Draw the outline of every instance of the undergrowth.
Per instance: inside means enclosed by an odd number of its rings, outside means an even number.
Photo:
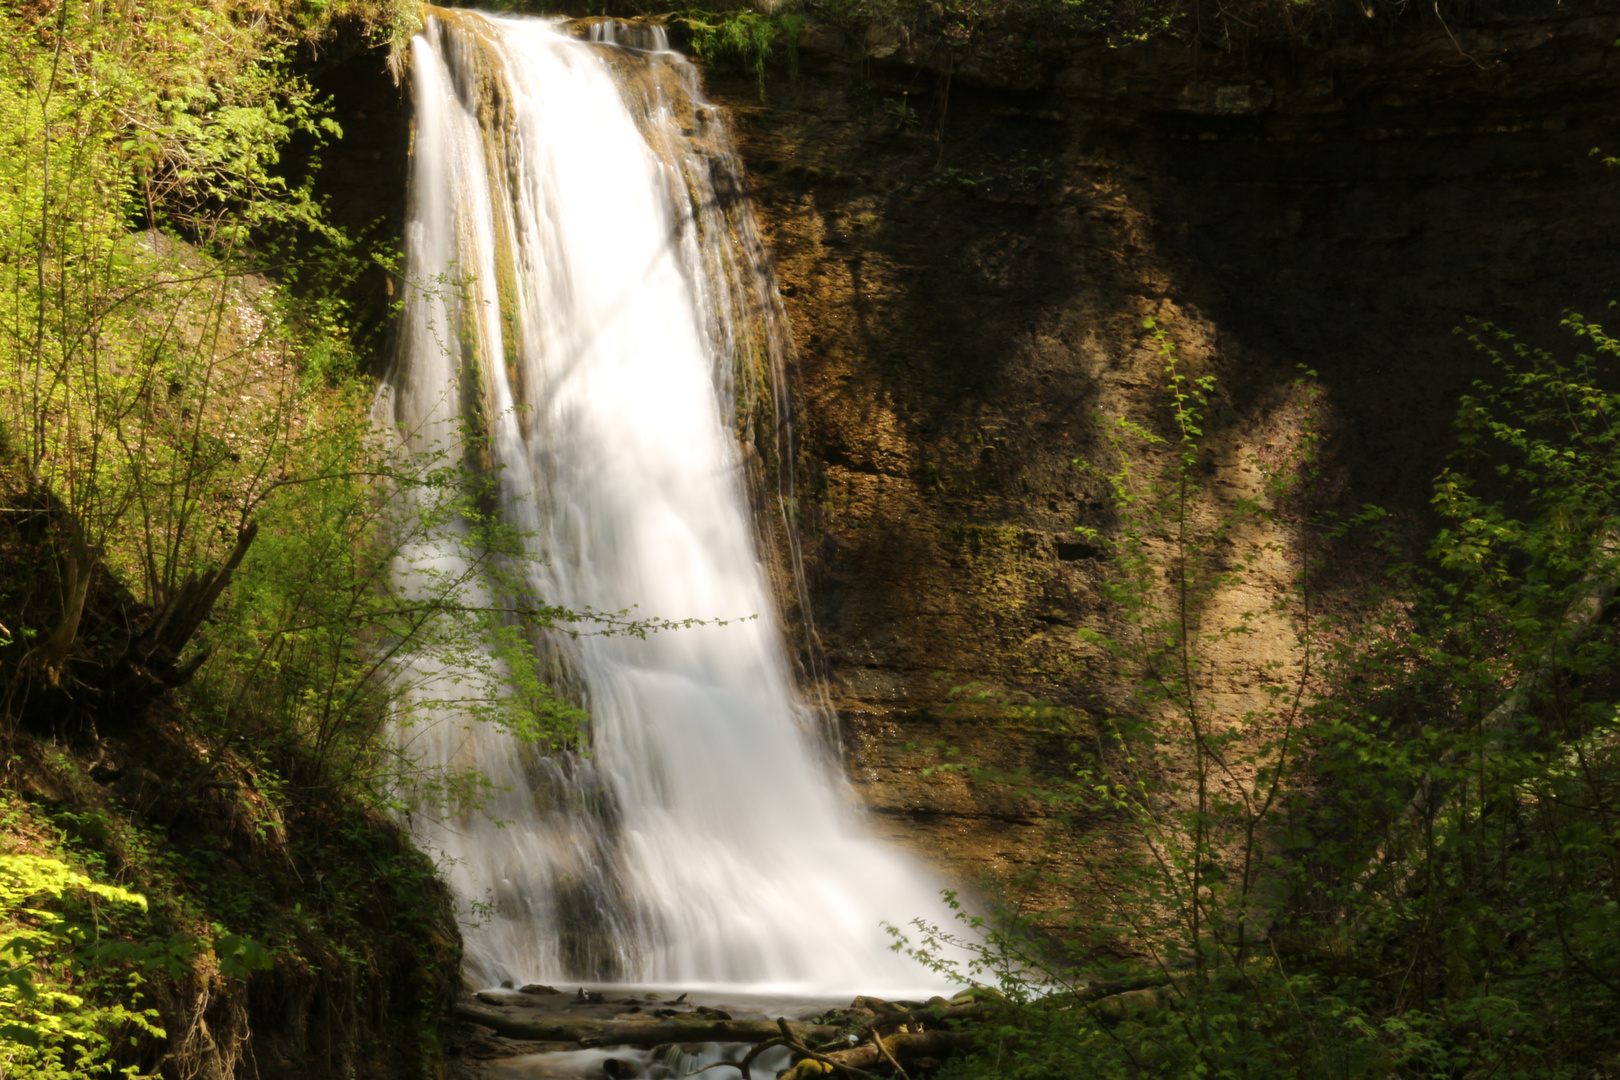
[[[1620,647],[1611,614],[1620,565],[1614,522],[1620,509],[1620,341],[1572,314],[1573,357],[1536,350],[1486,323],[1463,332],[1490,367],[1458,406],[1456,453],[1433,489],[1441,526],[1422,560],[1391,560],[1388,580],[1348,620],[1329,622],[1312,596],[1319,550],[1332,543],[1386,543],[1374,507],[1340,520],[1310,509],[1315,450],[1308,419],[1294,459],[1268,469],[1263,493],[1209,504],[1198,487],[1213,380],[1188,371],[1164,330],[1147,326],[1163,362],[1164,413],[1114,423],[1115,467],[1099,471],[1113,490],[1116,525],[1087,538],[1110,552],[1112,625],[1084,634],[1137,689],[1128,708],[1102,711],[1093,749],[1066,780],[1007,774],[953,758],[941,766],[1009,785],[1062,808],[1071,822],[1112,820],[1134,839],[1135,864],[1091,869],[1055,884],[1104,903],[1074,914],[1083,933],[1056,941],[1013,918],[993,925],[962,910],[965,927],[922,926],[907,946],[955,980],[998,985],[1012,1003],[942,1075],[954,1078],[1058,1076],[1571,1078],[1609,1074],[1620,1060],[1609,1015],[1620,983],[1620,740],[1616,733]],[[1257,521],[1294,534],[1294,589],[1235,621],[1208,618],[1212,598],[1253,582],[1255,569],[1230,538]],[[1262,704],[1237,715],[1215,703],[1216,683],[1250,662],[1229,648],[1268,618],[1292,625],[1293,650],[1261,679]],[[1113,982],[1138,988],[1098,999],[1088,988]]]
[[[447,899],[431,868],[385,816],[387,784],[372,746],[389,709],[364,630],[390,630],[377,560],[389,558],[379,500],[389,479],[444,490],[446,507],[461,505],[456,469],[414,473],[370,448],[366,356],[343,299],[347,282],[379,257],[328,224],[308,173],[289,170],[282,155],[295,137],[316,147],[343,134],[293,62],[338,27],[383,44],[413,30],[416,8],[395,2],[136,4],[62,0],[0,9],[0,128],[8,147],[0,188],[0,749],[5,755],[0,1053],[7,1076],[232,1074],[252,1030],[261,1075],[336,1075],[433,1067],[460,946]],[[523,702],[543,711],[554,702],[530,682]],[[426,628],[422,648],[446,646]]]
[[[110,939],[125,909],[145,913],[146,898],[126,889],[93,880],[54,857],[28,854],[0,854],[0,908],[9,923],[0,932],[0,1066],[12,1077],[52,1080],[80,1074],[74,1063],[110,1059],[113,1035],[127,1029],[161,1038],[165,1036],[155,1009],[141,1007],[141,974],[118,962],[140,948]]]

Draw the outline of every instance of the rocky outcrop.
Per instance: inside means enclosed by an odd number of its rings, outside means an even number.
[[[1002,787],[924,768],[944,762],[938,747],[1007,768],[1061,769],[1087,753],[1083,734],[1020,727],[1021,703],[1044,700],[1086,714],[1121,702],[1124,690],[1075,631],[1108,622],[1098,589],[1107,559],[1073,529],[1113,525],[1103,485],[1074,461],[1112,462],[1098,416],[1153,421],[1161,377],[1141,321],[1158,319],[1193,369],[1219,379],[1203,495],[1212,506],[1259,490],[1259,471],[1288,457],[1306,412],[1324,437],[1319,507],[1382,504],[1408,524],[1421,524],[1457,397],[1485,369],[1452,329],[1469,317],[1490,318],[1543,343],[1565,307],[1598,313],[1617,292],[1612,256],[1620,230],[1615,178],[1588,151],[1620,145],[1620,15],[1593,4],[1445,21],[1414,15],[1390,27],[1348,27],[1334,39],[1223,50],[1164,40],[1118,48],[1087,40],[1035,40],[998,28],[954,55],[900,31],[878,40],[816,31],[806,37],[803,80],[772,85],[767,106],[752,99],[753,85],[713,80],[732,111],[797,337],[806,554],[853,781],[880,824],[960,874],[1006,881],[1043,859],[1072,863],[1081,846],[1105,864],[1117,850],[1107,822],[1065,820]],[[1228,622],[1273,602],[1299,569],[1298,535],[1287,521],[1238,541],[1258,561],[1245,586],[1216,598],[1209,615]],[[1230,715],[1252,705],[1260,668],[1292,660],[1290,631],[1273,621],[1225,658],[1212,690]],[[1354,593],[1367,553],[1344,549],[1318,583],[1329,603]],[[1078,828],[1086,844],[1040,845],[1037,838]],[[1034,906],[1057,905],[1060,895],[1033,886]],[[991,701],[964,713],[962,687]]]
[[[1114,822],[1055,810],[1004,785],[929,766],[973,760],[1004,770],[1061,771],[1095,754],[1094,717],[1127,702],[1128,688],[1076,631],[1108,625],[1106,551],[1073,530],[1115,526],[1105,485],[1074,462],[1113,462],[1099,417],[1161,418],[1159,361],[1141,323],[1156,318],[1192,369],[1218,378],[1203,496],[1211,508],[1261,491],[1263,471],[1287,461],[1306,419],[1324,436],[1318,508],[1384,505],[1415,532],[1447,449],[1454,401],[1484,367],[1452,330],[1468,317],[1492,318],[1538,344],[1558,340],[1554,322],[1566,307],[1597,314],[1620,292],[1611,258],[1620,234],[1619,179],[1588,151],[1620,147],[1620,6],[1584,1],[1410,10],[1399,18],[1319,20],[1305,37],[1189,43],[1168,39],[1128,44],[991,22],[949,51],[917,26],[805,30],[796,84],[781,70],[761,105],[753,74],[706,73],[710,92],[728,106],[796,335],[800,506],[815,615],[852,780],[880,829],[932,856],[961,881],[1035,881],[1012,891],[1039,910],[1077,900],[1038,879],[1103,873],[1129,849]],[[352,56],[316,75],[350,135],[325,156],[338,216],[351,224],[400,217],[408,121],[379,56]],[[1253,558],[1246,585],[1218,595],[1208,615],[1227,622],[1275,603],[1301,566],[1296,520],[1236,537],[1233,555]],[[1294,663],[1291,628],[1262,618],[1240,648],[1228,648],[1211,689],[1228,716],[1255,705],[1266,665]],[[1342,546],[1316,582],[1324,606],[1348,600],[1375,560]],[[368,287],[382,312],[388,283],[380,272]]]

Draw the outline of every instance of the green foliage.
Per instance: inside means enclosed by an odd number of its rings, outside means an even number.
[[[1138,685],[1131,713],[1103,719],[1097,757],[1062,784],[955,763],[946,766],[1024,785],[1090,821],[1103,814],[1128,827],[1141,859],[1126,868],[1081,857],[1088,879],[1066,883],[1108,905],[1080,913],[1090,935],[1058,945],[1019,922],[924,928],[911,947],[957,980],[1000,985],[1010,1002],[977,1052],[954,1061],[944,1076],[1529,1077],[1581,1077],[1611,1066],[1620,1048],[1607,1019],[1620,985],[1620,734],[1616,727],[1620,640],[1607,616],[1620,576],[1620,395],[1615,378],[1620,342],[1573,314],[1563,323],[1579,345],[1572,360],[1533,348],[1483,323],[1464,334],[1494,370],[1458,403],[1456,453],[1434,486],[1441,524],[1424,561],[1397,565],[1353,625],[1329,627],[1313,611],[1309,560],[1286,602],[1232,625],[1210,626],[1202,612],[1250,571],[1225,541],[1241,523],[1297,524],[1302,548],[1315,533],[1302,518],[1315,457],[1307,419],[1296,459],[1271,473],[1263,499],[1211,501],[1199,491],[1211,381],[1187,372],[1162,328],[1147,326],[1165,364],[1165,418],[1114,422],[1117,468],[1095,471],[1112,489],[1117,523],[1090,536],[1112,552],[1115,626],[1085,636]],[[1269,706],[1232,719],[1208,699],[1225,644],[1264,614],[1293,620],[1300,662],[1289,681],[1272,676]],[[1339,536],[1378,535],[1384,515],[1372,509],[1336,527]]]
[[[805,0],[805,9],[819,21],[836,26],[857,41],[870,26],[904,27],[918,40],[931,40],[954,51],[982,44],[981,31],[991,24],[1019,27],[1019,43],[1039,51],[1042,38],[1054,32],[1102,33],[1117,44],[1156,36],[1181,34],[1194,20],[1189,0],[937,0]]]
[[[7,750],[29,744],[16,730],[25,704],[54,729],[116,701],[114,721],[139,744],[172,742],[182,773],[153,781],[162,801],[128,817],[75,803],[41,842],[67,878],[18,862],[5,989],[7,1076],[85,1076],[140,1060],[161,1033],[141,998],[145,980],[158,981],[177,1055],[196,1053],[190,1008],[273,966],[326,987],[340,1013],[396,963],[424,965],[409,983],[399,1016],[426,1049],[444,1006],[435,974],[454,957],[430,864],[399,841],[372,854],[361,882],[330,871],[331,855],[392,834],[372,809],[386,803],[411,759],[379,737],[390,718],[406,725],[427,684],[465,715],[497,722],[530,739],[567,738],[581,716],[541,680],[533,635],[566,616],[513,587],[523,542],[486,514],[492,480],[451,454],[404,455],[371,424],[372,396],[342,293],[374,257],[325,223],[307,176],[287,172],[281,153],[293,137],[315,146],[342,133],[283,57],[294,41],[337,18],[407,16],[410,4],[285,5],[246,18],[238,5],[62,3],[0,11],[0,131],[9,149],[0,174],[0,495],[45,525],[26,537],[6,517],[7,607],[0,682]],[[200,581],[218,580],[188,657],[171,657],[188,708],[163,710],[180,730],[159,735],[127,675],[131,635],[165,623],[167,606]],[[319,867],[319,904],[284,903],[286,888],[242,866]],[[347,823],[343,842],[303,838],[294,856],[286,835],[293,806],[308,818]],[[212,822],[209,845],[175,845],[139,818]],[[150,918],[97,883],[115,874],[153,902]],[[343,1023],[323,1037],[339,1057],[360,1037]],[[394,570],[420,562],[411,594],[394,587]],[[432,785],[476,788],[478,778],[412,777]],[[410,922],[415,939],[394,943],[389,927]],[[233,577],[214,570],[246,552]]]
[[[799,74],[798,41],[806,22],[804,16],[791,11],[765,16],[746,7],[721,12],[687,11],[678,15],[678,21],[689,33],[692,53],[706,64],[731,67],[753,72],[757,80],[760,102],[766,101],[766,68],[779,44],[784,50],[791,78],[796,82]]]
[[[885,99],[883,106],[896,131],[906,131],[916,127],[920,119],[916,110],[910,105],[908,93],[902,93],[901,99]]]
[[[145,898],[120,887],[94,881],[55,858],[0,854],[0,1019],[0,1063],[7,1076],[44,1080],[114,1073],[110,1058],[115,1039],[129,1030],[164,1038],[155,1009],[140,1009],[142,977],[99,948],[103,918],[95,902],[146,909]],[[133,1076],[133,1068],[115,1071]]]
[[[489,508],[497,504],[497,478],[468,466],[470,434],[456,447],[415,445],[409,453],[378,438],[365,405],[371,391],[353,383],[328,391],[312,421],[321,431],[289,464],[288,497],[267,499],[260,515],[264,532],[235,580],[227,605],[205,636],[219,658],[201,673],[193,698],[207,729],[220,745],[248,745],[280,762],[300,784],[327,784],[380,794],[396,786],[402,771],[414,785],[475,796],[482,780],[478,775],[428,776],[378,734],[388,721],[403,731],[447,708],[473,721],[494,722],[524,741],[563,745],[574,738],[585,715],[556,694],[542,676],[538,634],[592,617],[593,632],[645,630],[621,613],[581,613],[548,605],[525,585],[526,539]]]
[[[1329,984],[1315,974],[1291,973],[1274,957],[1257,957],[1243,965],[1226,965],[1204,975],[1191,972],[1147,974],[1136,965],[1088,965],[1084,972],[1051,962],[1050,951],[1025,927],[1015,923],[994,928],[962,914],[955,896],[947,896],[965,925],[957,931],[927,925],[912,950],[956,981],[999,987],[1002,1006],[975,1028],[981,1048],[955,1059],[938,1075],[950,1080],[990,1077],[1035,1080],[1072,1074],[1119,1080],[1146,1077],[1292,1078],[1389,1076],[1432,1049],[1424,1031],[1413,1027],[1415,1017],[1376,1019],[1365,1011],[1362,988],[1353,983]]]
[[[278,169],[280,149],[295,133],[317,138],[338,133],[305,83],[289,74],[263,37],[210,6],[165,11],[64,1],[45,22],[14,11],[3,17],[6,47],[0,55],[0,135],[11,149],[0,172],[0,438],[19,471],[17,487],[47,493],[63,511],[55,541],[71,587],[83,590],[104,564],[130,583],[148,603],[161,603],[191,573],[219,560],[239,526],[271,481],[300,409],[290,312],[278,291],[252,275],[244,242],[307,234],[342,243],[321,221],[307,181],[293,184]],[[72,595],[39,660],[54,682],[76,634],[78,609]]]
[[[1340,671],[1337,694],[1321,702],[1319,769],[1329,796],[1302,825],[1319,839],[1300,862],[1301,899],[1312,908],[1343,911],[1366,927],[1358,945],[1374,955],[1402,958],[1407,973],[1394,996],[1394,1007],[1444,1010],[1453,1053],[1495,1062],[1501,1076],[1572,1076],[1618,1048],[1594,1010],[1620,988],[1614,914],[1620,907],[1620,840],[1615,798],[1620,789],[1614,674],[1620,667],[1620,644],[1606,615],[1620,572],[1614,527],[1620,496],[1615,450],[1620,434],[1620,399],[1613,382],[1620,346],[1599,327],[1571,314],[1563,323],[1584,350],[1568,360],[1529,346],[1485,323],[1464,335],[1496,371],[1458,406],[1458,450],[1435,486],[1435,506],[1444,520],[1424,564],[1398,567],[1391,586],[1405,603],[1386,604]]]
[[[337,1073],[362,1050],[368,1024],[431,1067],[456,945],[449,909],[430,866],[377,814],[409,760],[378,738],[390,715],[404,720],[429,671],[449,672],[463,711],[533,738],[566,738],[581,716],[541,681],[532,635],[558,613],[504,585],[522,541],[482,515],[491,481],[448,453],[408,459],[375,437],[365,355],[342,298],[357,274],[380,258],[326,224],[307,174],[290,170],[283,153],[293,139],[314,150],[342,134],[287,57],[338,23],[399,45],[415,26],[415,5],[392,0],[107,4],[66,0],[0,10],[0,133],[8,148],[0,178],[0,463],[6,628],[0,631],[0,735],[8,752],[26,755],[44,724],[72,744],[81,715],[162,775],[111,801],[59,750],[41,753],[63,802],[48,817],[5,809],[8,848],[45,855],[3,855],[5,973],[0,978],[0,1073],[19,1076],[83,1076],[156,1067],[160,1003],[176,1070],[192,1069],[208,1028],[229,1037],[216,1004],[271,968],[337,1019],[299,1053],[326,1054]],[[131,636],[165,623],[167,606],[243,551],[247,557],[205,602],[173,662],[185,699],[147,716],[145,684],[159,665],[130,662]],[[392,569],[433,550],[464,560],[461,576],[427,567],[409,598],[393,587]],[[387,1025],[367,1020],[368,998],[389,1001]]]
[[[0,218],[11,246],[0,257],[0,434],[20,473],[13,486],[59,505],[52,546],[64,569],[62,610],[10,676],[58,685],[76,653],[84,600],[97,574],[110,571],[154,610],[183,594],[188,582],[247,552],[187,662],[172,658],[181,679],[206,658],[208,667],[189,692],[204,733],[217,746],[251,744],[265,767],[303,783],[379,794],[392,788],[378,734],[390,717],[404,725],[429,699],[532,739],[566,739],[583,714],[557,697],[538,673],[537,635],[558,620],[577,619],[522,591],[523,541],[490,514],[494,480],[445,453],[401,454],[372,429],[370,385],[359,376],[342,292],[372,260],[323,220],[308,177],[294,182],[280,168],[281,150],[295,134],[317,142],[342,135],[306,84],[282,64],[279,44],[222,6],[116,9],[65,0],[48,23],[14,15],[0,78],[0,128],[15,151],[0,168]],[[271,284],[253,271],[273,257],[282,283]],[[400,570],[414,573],[409,596],[392,584]]]
[[[1308,596],[1242,612],[1238,620],[1208,620],[1205,614],[1217,597],[1245,585],[1262,550],[1233,556],[1238,529],[1262,521],[1276,525],[1294,487],[1309,476],[1316,448],[1307,423],[1294,459],[1267,471],[1264,497],[1236,496],[1210,508],[1201,504],[1199,480],[1208,454],[1203,426],[1214,384],[1212,376],[1188,374],[1166,331],[1150,320],[1145,325],[1163,363],[1168,424],[1164,435],[1128,418],[1114,420],[1112,443],[1119,467],[1108,473],[1087,462],[1075,463],[1104,481],[1112,493],[1117,525],[1106,535],[1079,529],[1110,551],[1113,572],[1102,589],[1120,619],[1117,632],[1082,631],[1082,637],[1109,657],[1135,688],[1133,713],[1107,720],[1109,751],[1095,768],[1074,777],[1092,805],[1131,820],[1154,854],[1142,886],[1153,899],[1148,923],[1134,920],[1132,933],[1157,939],[1169,966],[1249,965],[1264,930],[1259,894],[1268,866],[1261,840],[1298,751],[1305,674],[1313,646]],[[1305,660],[1292,671],[1276,660],[1265,665],[1259,689],[1268,704],[1229,719],[1215,705],[1213,685],[1219,659],[1266,617],[1296,618],[1296,636]]]
[[[1101,588],[1115,613],[1115,627],[1080,634],[1134,690],[1130,711],[1100,716],[1094,752],[1058,781],[973,768],[978,777],[1013,784],[1079,820],[1113,819],[1133,838],[1135,862],[1086,869],[1092,880],[1069,885],[1105,897],[1110,909],[1080,912],[1086,935],[1058,952],[1017,921],[993,927],[964,915],[969,933],[928,925],[913,950],[959,981],[997,983],[1015,1007],[1003,1015],[995,1049],[959,1060],[946,1075],[965,1077],[1054,1075],[1294,1077],[1357,1074],[1372,1061],[1409,1053],[1401,1033],[1382,1026],[1358,1003],[1356,989],[1290,970],[1270,948],[1266,934],[1277,909],[1269,835],[1300,752],[1305,670],[1270,664],[1259,688],[1264,705],[1231,718],[1215,704],[1214,682],[1221,660],[1262,618],[1294,619],[1301,651],[1313,651],[1308,600],[1295,597],[1219,624],[1205,616],[1218,595],[1235,593],[1247,582],[1260,552],[1234,558],[1234,536],[1261,523],[1279,527],[1314,466],[1309,384],[1295,387],[1306,421],[1296,452],[1279,465],[1261,466],[1264,494],[1208,504],[1199,485],[1209,453],[1204,427],[1214,388],[1213,377],[1189,372],[1166,329],[1149,319],[1143,326],[1162,363],[1165,411],[1161,420],[1118,418],[1107,426],[1115,467],[1076,461],[1112,492],[1113,528],[1076,530],[1109,552],[1112,572]],[[1087,984],[1117,977],[1142,988],[1095,1002],[1085,996]],[[1107,965],[1098,953],[1135,958]],[[953,961],[945,946],[967,953],[967,961]]]
[[[928,182],[934,185],[954,189],[970,194],[1007,197],[1031,195],[1052,180],[1056,174],[1056,163],[1050,158],[1032,156],[1027,149],[1020,149],[1017,153],[977,168],[946,167],[938,171]]]
[[[197,1064],[197,1034],[210,1031],[228,1063],[233,1039],[246,1033],[231,1011],[247,1004],[258,1055],[281,1054],[291,1046],[310,1075],[350,1075],[353,1062],[395,1061],[398,1076],[431,1069],[438,1053],[437,1028],[454,987],[456,943],[451,907],[431,863],[376,817],[343,800],[288,802],[285,791],[219,786],[185,797],[184,824],[168,830],[105,799],[71,756],[35,745],[10,763],[68,800],[42,806],[0,792],[0,849],[62,866],[73,881],[110,882],[142,898],[140,904],[117,902],[70,887],[61,897],[5,902],[8,921],[21,906],[46,909],[63,920],[52,932],[63,940],[33,982],[81,998],[75,1017],[116,1005],[138,1012],[167,1038],[130,1022],[112,1026],[110,1047],[69,1055],[67,1075],[85,1076],[120,1070],[152,1075],[164,1054],[180,1070]],[[298,1011],[252,1005],[266,986],[298,992],[333,1019],[310,1036]],[[255,775],[228,752],[203,762],[234,780]],[[387,1019],[368,1018],[369,1002],[389,1001]],[[23,929],[38,929],[25,915]]]

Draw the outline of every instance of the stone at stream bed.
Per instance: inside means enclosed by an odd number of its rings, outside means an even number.
[[[692,1011],[694,1014],[717,1020],[731,1020],[732,1016],[729,1012],[716,1008],[704,1005],[696,1005]]]
[[[925,1002],[900,1000],[890,1001],[868,996],[857,996],[853,1001],[850,1007],[850,1011],[869,1009],[875,1015],[897,1012],[904,1012],[925,1008]]]
[[[539,995],[555,995],[560,993],[557,989],[543,984],[531,983],[523,986],[519,988],[521,993]]]

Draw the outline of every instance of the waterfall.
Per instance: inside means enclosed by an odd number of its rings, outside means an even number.
[[[637,637],[556,635],[543,646],[590,714],[587,753],[550,755],[447,709],[408,739],[430,765],[476,764],[497,790],[479,812],[410,815],[419,844],[440,856],[463,907],[468,977],[483,985],[544,979],[896,993],[938,981],[890,945],[882,926],[940,914],[937,882],[862,832],[817,717],[797,687],[750,503],[750,462],[780,453],[781,314],[719,113],[701,97],[695,71],[653,25],[584,24],[427,8],[427,25],[411,46],[415,121],[406,259],[412,285],[403,315],[401,356],[381,404],[388,423],[415,432],[459,421],[481,431],[501,484],[504,513],[533,538],[532,588],[553,604],[727,622]]]

